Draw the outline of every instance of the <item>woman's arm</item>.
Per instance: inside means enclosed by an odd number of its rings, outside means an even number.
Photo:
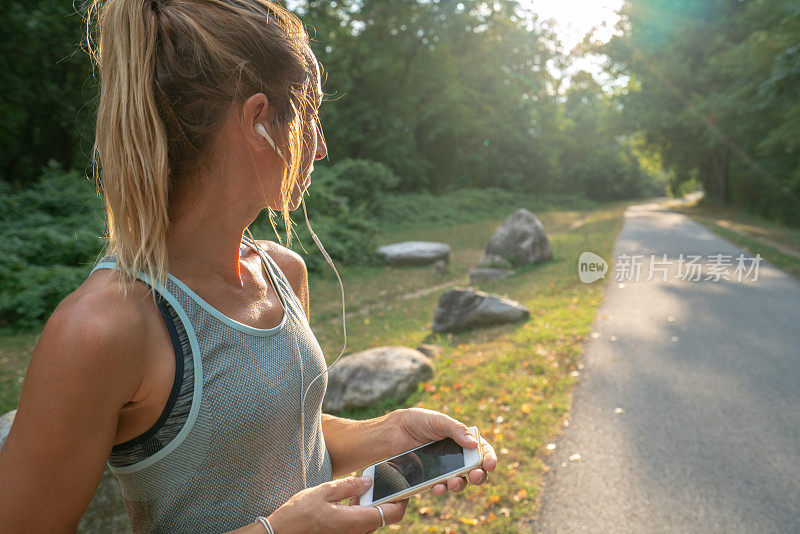
[[[341,418],[327,414],[322,414],[322,423],[324,439],[331,461],[334,478],[359,470],[396,453],[392,453],[392,412],[381,417],[360,421]]]
[[[62,303],[47,322],[30,361],[15,419],[5,444],[0,452],[0,524],[7,532],[74,532],[97,488],[114,441],[120,409],[136,392],[143,376],[142,351],[142,318],[135,305],[119,305],[119,301],[102,294],[82,295],[76,292]]]

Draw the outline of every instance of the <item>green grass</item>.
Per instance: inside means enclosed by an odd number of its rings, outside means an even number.
[[[340,414],[357,418],[374,417],[396,407],[421,406],[446,412],[471,425],[475,424],[498,451],[499,465],[486,485],[469,488],[461,494],[435,497],[428,493],[412,499],[401,528],[414,532],[450,532],[473,530],[483,532],[518,532],[533,520],[537,512],[544,472],[545,444],[563,428],[563,420],[569,409],[582,349],[604,292],[601,282],[587,286],[579,281],[576,270],[579,253],[589,250],[608,258],[623,222],[624,202],[615,202],[584,209],[537,211],[548,233],[555,253],[552,261],[518,270],[513,277],[477,286],[484,291],[501,294],[527,305],[532,314],[528,322],[480,329],[456,334],[432,334],[431,321],[439,297],[447,287],[469,285],[468,272],[481,258],[489,238],[502,222],[505,215],[485,220],[423,229],[400,229],[380,235],[381,244],[409,239],[446,241],[453,248],[448,273],[436,274],[431,267],[343,267],[340,271],[346,290],[348,338],[347,354],[377,345],[402,345],[414,347],[423,341],[444,347],[435,361],[436,375],[403,403],[389,402],[371,408]],[[340,290],[331,270],[311,277],[311,325],[330,363],[339,353],[342,344]],[[0,408],[4,411],[16,407],[24,371],[38,334],[24,334],[0,338],[0,383],[3,387]]]

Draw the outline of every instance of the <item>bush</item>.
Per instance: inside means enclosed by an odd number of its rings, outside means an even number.
[[[52,313],[58,303],[78,286],[88,274],[91,266],[103,248],[101,237],[103,229],[102,204],[92,183],[76,171],[63,172],[55,163],[43,170],[40,181],[27,189],[15,193],[8,185],[3,187],[0,215],[0,327],[31,328],[37,326]]]
[[[526,208],[534,212],[552,209],[589,209],[595,206],[596,202],[581,196],[526,194],[490,187],[486,188],[466,188],[454,190],[441,195],[426,193],[403,194],[391,193],[384,196],[380,203],[380,208],[374,220],[381,230],[388,232],[399,229],[423,228],[439,225],[451,225],[492,218],[501,219],[507,216],[516,208]]]

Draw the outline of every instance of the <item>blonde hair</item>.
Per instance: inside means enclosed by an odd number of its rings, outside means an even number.
[[[86,19],[88,49],[100,72],[100,91],[93,158],[96,176],[105,201],[108,238],[105,253],[115,255],[123,280],[134,280],[140,272],[165,284],[168,268],[166,240],[170,222],[170,206],[176,186],[186,174],[207,162],[215,137],[232,104],[260,91],[276,109],[275,122],[288,125],[289,166],[284,168],[281,185],[282,211],[290,244],[292,227],[288,206],[307,145],[302,133],[308,107],[313,105],[317,73],[306,32],[300,20],[280,6],[264,0],[92,0]]]

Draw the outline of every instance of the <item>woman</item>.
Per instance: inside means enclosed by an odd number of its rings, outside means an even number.
[[[109,235],[107,253],[82,285],[61,303],[47,323],[31,359],[14,424],[0,456],[0,528],[10,532],[74,531],[96,489],[107,461],[121,483],[125,504],[134,532],[366,532],[402,519],[407,501],[372,507],[337,504],[365,492],[371,482],[355,477],[332,479],[429,441],[450,437],[465,447],[482,446],[485,462],[466,477],[474,484],[483,483],[497,461],[491,445],[472,439],[465,426],[441,413],[418,409],[397,410],[373,420],[351,421],[320,413],[326,378],[310,382],[325,369],[325,360],[310,327],[307,273],[302,257],[277,243],[245,239],[245,230],[265,207],[287,214],[299,206],[315,160],[326,157],[326,146],[317,122],[322,96],[319,70],[300,21],[283,9],[264,0],[94,0],[87,26],[100,29],[98,46],[92,48],[101,77],[95,149],[106,206]],[[462,490],[468,481],[456,477],[432,489],[435,494]],[[309,388],[304,425],[300,424],[301,391]]]

